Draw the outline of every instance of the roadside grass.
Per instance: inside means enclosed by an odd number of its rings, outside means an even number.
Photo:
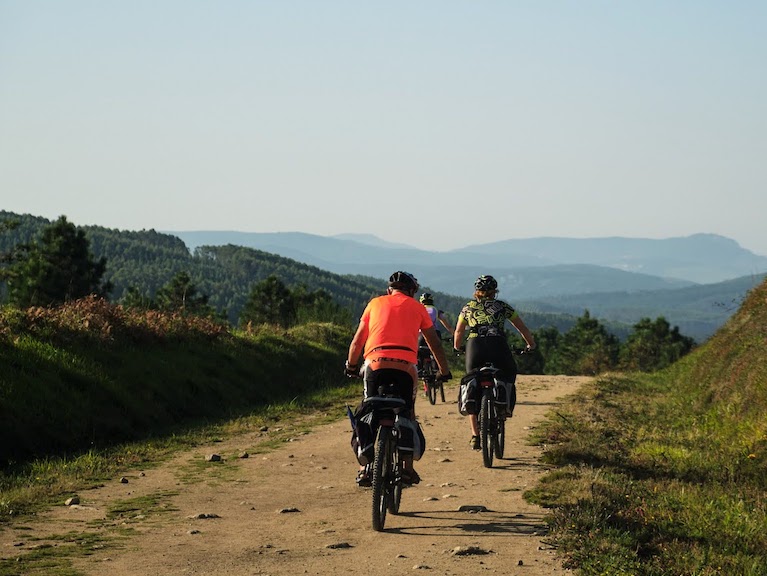
[[[667,370],[654,374],[606,374],[584,389],[535,431],[537,441],[545,445],[545,462],[558,466],[525,495],[529,500],[552,508],[549,538],[566,559],[566,565],[584,575],[681,576],[762,576],[767,573],[767,298],[764,284],[746,301],[738,314],[708,343]]]
[[[54,542],[37,545],[33,545],[30,550],[21,555],[11,558],[0,558],[0,576],[82,576],[82,572],[73,568],[72,559],[91,555],[109,546],[114,546],[124,538],[116,534],[106,534],[99,532],[70,532],[46,539]]]

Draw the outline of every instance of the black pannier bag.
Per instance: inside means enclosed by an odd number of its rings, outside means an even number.
[[[458,402],[459,412],[464,416],[478,413],[477,406],[478,408],[478,385],[475,374],[469,374],[462,378],[459,386],[458,395]]]
[[[379,423],[375,419],[370,405],[361,403],[353,415],[353,429],[351,441],[351,447],[360,465],[366,465],[372,463],[374,458],[374,445]],[[400,415],[396,415],[395,426],[399,433],[399,451],[412,453],[414,460],[420,460],[425,452],[426,442],[423,432],[418,422]]]
[[[459,412],[463,415],[478,414],[479,409],[480,391],[480,387],[477,380],[476,374],[469,374],[463,377],[459,386],[458,397]],[[497,385],[494,391],[494,395],[496,404],[505,406],[508,415],[512,414],[516,401],[516,388],[514,383],[509,383],[496,379]]]

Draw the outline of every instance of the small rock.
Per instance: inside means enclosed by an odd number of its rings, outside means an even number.
[[[68,506],[78,505],[80,504],[80,500],[78,496],[73,496],[65,501],[65,505]]]
[[[442,458],[444,459],[440,459],[439,462],[444,463],[449,463],[453,461],[449,458]]]
[[[247,452],[241,452],[239,456],[240,459],[245,459],[249,458],[249,453]]]
[[[347,549],[352,547],[349,543],[345,542],[338,542],[340,543],[335,543],[326,545],[325,548],[328,549]]]
[[[260,427],[259,431],[262,432],[267,432],[269,430],[268,426],[264,425],[265,426]]]
[[[485,506],[479,505],[464,505],[459,507],[458,511],[461,512],[477,513],[478,512],[486,512],[489,510]]]
[[[288,507],[286,508],[280,509],[278,512],[282,514],[287,513],[297,513],[301,511],[297,508],[293,507]]]
[[[413,567],[414,570],[429,569],[430,569],[430,567],[426,565],[422,564],[418,564]]]
[[[139,476],[141,477],[145,477],[146,476],[145,472],[141,471],[143,472],[140,472]]]
[[[188,517],[191,519],[211,519],[220,518],[220,516],[216,514],[210,513],[200,513]]]
[[[129,479],[128,481],[127,477],[121,477],[120,482],[121,483],[125,484],[129,483]]]
[[[212,454],[211,454],[206,457],[206,461],[211,462],[217,462],[222,461],[222,457],[218,454],[214,453]]]
[[[484,555],[489,553],[489,551],[483,549],[478,546],[458,546],[451,551],[452,555],[460,556],[465,555]]]
[[[438,501],[439,499],[435,497],[432,496],[432,497],[423,498],[425,499],[422,501]]]
[[[524,564],[523,560],[520,559],[517,564],[519,566],[523,566]]]
[[[193,529],[186,532],[190,535],[200,534],[200,530],[194,529]]]

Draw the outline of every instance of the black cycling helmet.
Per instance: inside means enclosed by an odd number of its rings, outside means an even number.
[[[483,275],[478,277],[474,284],[475,290],[482,292],[486,292],[496,290],[498,285],[494,277],[490,275]]]
[[[412,274],[402,271],[397,271],[390,276],[388,286],[391,288],[408,292],[414,294],[418,289],[419,285],[417,279]]]
[[[426,292],[421,295],[419,299],[421,303],[428,305],[433,305],[433,297],[431,293]]]

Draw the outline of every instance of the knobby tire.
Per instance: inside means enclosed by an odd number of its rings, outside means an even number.
[[[496,459],[502,459],[504,454],[505,444],[505,431],[506,417],[497,415],[496,420],[496,431],[494,447],[494,451]]]
[[[493,424],[492,419],[494,418],[493,409],[493,396],[491,390],[487,389],[483,392],[479,420],[481,444],[483,462],[484,466],[490,468],[493,463],[494,442],[495,438],[492,428]]]
[[[391,447],[390,437],[392,433],[390,427],[380,426],[376,436],[375,449],[375,454],[372,475],[372,526],[375,531],[383,531],[386,518],[386,514],[388,506],[387,501],[387,485],[390,474],[388,469],[390,465],[391,457],[390,451]]]

